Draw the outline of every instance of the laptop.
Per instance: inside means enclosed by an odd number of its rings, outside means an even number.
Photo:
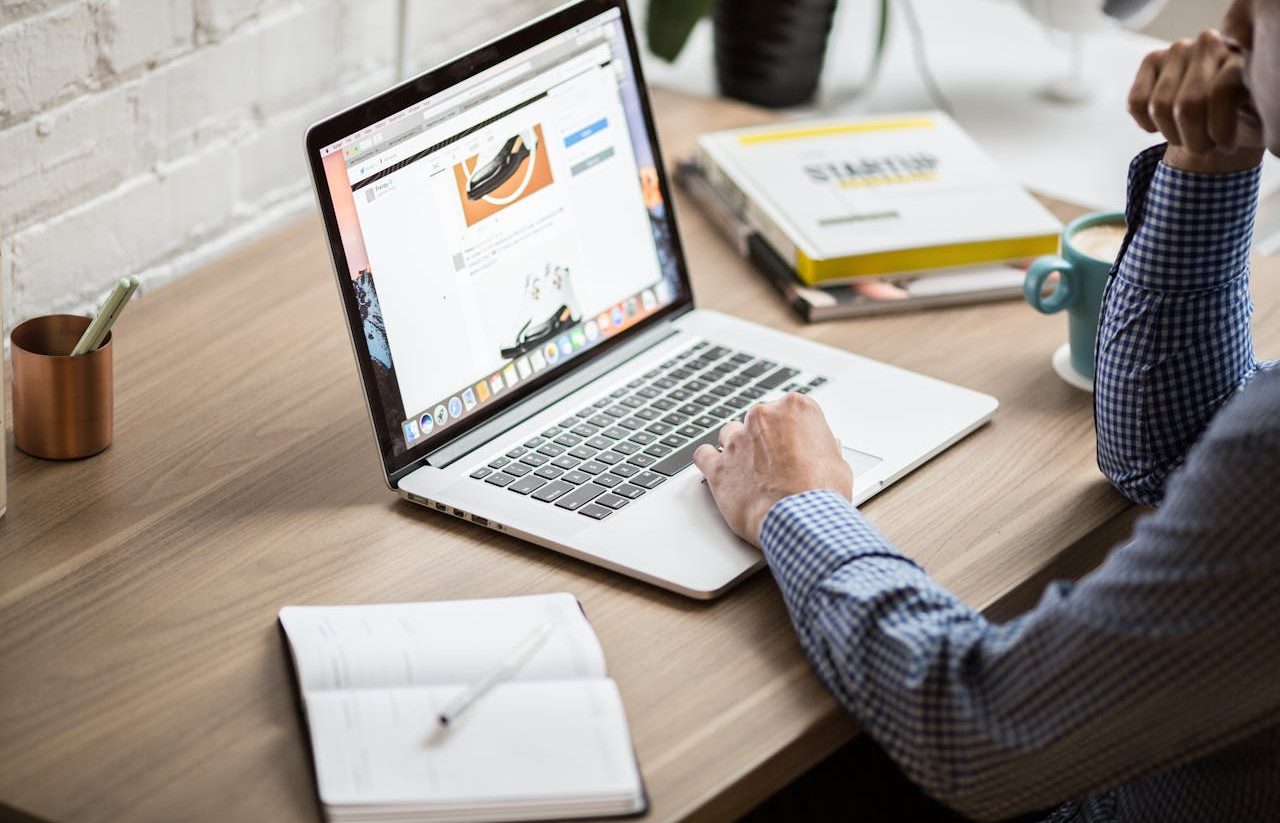
[[[855,473],[854,502],[864,501],[987,421],[998,405],[994,398],[694,305],[626,0],[581,0],[312,126],[306,148],[386,484],[407,500],[694,598],[714,598],[762,566],[762,555],[727,529],[691,453],[752,406],[800,391],[819,401]]]

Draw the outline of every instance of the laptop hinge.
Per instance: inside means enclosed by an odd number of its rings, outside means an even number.
[[[561,379],[474,429],[466,432],[428,454],[419,464],[440,468],[445,467],[523,423],[566,397],[680,332],[672,323],[668,322],[639,334],[613,351],[571,372]],[[410,467],[392,481],[396,481],[417,467]]]

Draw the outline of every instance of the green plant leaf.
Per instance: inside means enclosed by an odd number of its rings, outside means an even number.
[[[649,48],[657,56],[672,63],[682,50],[698,20],[709,13],[714,0],[650,0],[646,18]]]

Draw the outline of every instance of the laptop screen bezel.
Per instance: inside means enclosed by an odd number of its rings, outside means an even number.
[[[624,0],[583,0],[559,9],[312,126],[307,133],[306,150],[354,351],[387,482],[437,449],[463,435],[590,362],[608,354],[627,341],[693,306],[692,290],[676,224],[673,205],[639,57],[639,48]],[[495,402],[397,455],[393,439],[401,432],[390,430],[377,385],[355,291],[324,170],[321,150],[430,97],[442,93],[479,74],[613,9],[618,10],[625,37],[646,134],[650,142],[672,255],[681,286],[674,300],[621,333],[600,342],[555,369],[533,377],[511,390],[501,402]]]

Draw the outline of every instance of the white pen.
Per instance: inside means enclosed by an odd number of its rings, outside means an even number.
[[[513,675],[541,646],[552,632],[552,625],[545,623],[540,625],[508,655],[481,679],[465,689],[439,712],[438,719],[439,728],[447,727],[480,698],[497,684]]]

